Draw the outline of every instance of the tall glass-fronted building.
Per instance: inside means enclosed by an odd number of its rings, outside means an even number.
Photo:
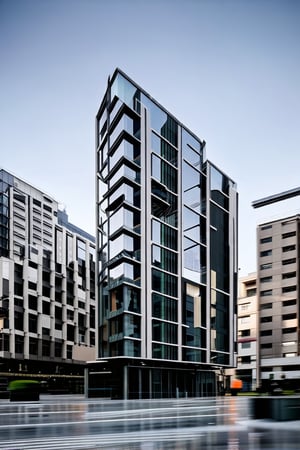
[[[116,397],[127,398],[214,395],[218,386],[217,369],[235,365],[236,339],[237,259],[237,193],[235,183],[205,157],[205,142],[197,137],[118,68],[108,82],[108,86],[96,118],[96,197],[99,307],[98,314],[98,360],[89,368],[89,394],[94,395],[99,392]]]

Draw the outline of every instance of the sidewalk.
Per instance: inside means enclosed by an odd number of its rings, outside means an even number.
[[[292,431],[296,431],[300,432],[300,420],[292,421],[286,420],[288,421],[277,421],[269,419],[251,419],[241,422],[237,422],[240,424],[248,428],[249,430],[249,428],[257,430],[277,430]]]

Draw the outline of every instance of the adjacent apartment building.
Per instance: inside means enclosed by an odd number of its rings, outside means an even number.
[[[263,386],[270,380],[284,381],[287,386],[294,388],[300,388],[300,358],[299,313],[300,309],[299,302],[299,285],[300,218],[299,214],[289,217],[264,223],[258,226],[257,233],[258,246],[257,251],[258,262],[257,275],[257,287],[259,299],[258,315],[259,335],[258,355],[260,363],[258,378]]]
[[[68,375],[68,383],[73,382],[69,374],[81,376],[77,383],[83,384],[83,365],[85,361],[95,358],[95,241],[92,236],[68,222],[67,214],[52,197],[1,168],[0,173],[0,299],[1,314],[0,323],[0,375],[11,377],[30,375],[43,378],[53,374],[58,381],[60,376]]]
[[[259,362],[257,352],[258,352],[257,341],[257,334],[259,331],[257,327],[257,278],[256,273],[252,273],[239,279],[238,313],[238,350],[237,367],[235,371],[235,376],[243,381],[243,389],[249,391],[255,390],[257,386],[257,366]]]
[[[108,395],[121,398],[151,398],[216,394],[216,370],[235,366],[237,346],[237,191],[235,182],[205,157],[205,142],[195,135],[124,73],[117,69],[108,81],[108,86],[96,117],[96,145],[97,289],[99,294],[98,359],[89,365],[89,395]]]

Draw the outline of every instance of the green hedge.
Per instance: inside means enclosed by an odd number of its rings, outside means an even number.
[[[34,380],[14,380],[10,382],[8,388],[9,391],[24,390],[39,390],[39,382]]]

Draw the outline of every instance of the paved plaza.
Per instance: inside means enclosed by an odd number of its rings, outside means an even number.
[[[252,420],[249,397],[232,397],[149,400],[134,400],[124,401],[100,399],[85,399],[81,396],[54,396],[42,395],[39,402],[11,402],[7,399],[0,400],[0,450],[51,449],[134,449],[147,450],[166,449],[247,450],[258,450],[262,449],[283,450],[300,449],[300,421],[275,422],[270,420]]]

